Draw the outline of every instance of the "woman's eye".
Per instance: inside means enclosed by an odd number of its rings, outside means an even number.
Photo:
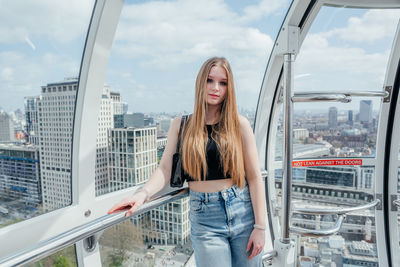
[[[227,82],[220,82],[221,85],[226,86],[227,86]]]
[[[212,83],[214,81],[212,79],[208,78],[207,81],[207,83]]]

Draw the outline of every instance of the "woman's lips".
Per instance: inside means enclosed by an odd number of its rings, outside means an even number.
[[[218,98],[219,96],[218,95],[210,94],[209,95],[214,98]]]

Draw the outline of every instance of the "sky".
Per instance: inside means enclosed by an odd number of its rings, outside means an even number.
[[[120,92],[123,100],[128,103],[130,112],[192,112],[194,97],[194,84],[199,68],[206,59],[212,56],[225,56],[231,64],[235,81],[237,101],[240,108],[255,110],[263,77],[274,42],[290,4],[288,0],[227,1],[217,0],[133,1],[127,0],[123,9],[112,48],[105,81],[112,91]],[[69,0],[11,1],[0,0],[0,107],[7,111],[23,108],[23,96],[39,95],[41,86],[50,83],[61,81],[66,77],[78,77],[84,43],[94,1]],[[295,91],[337,91],[382,90],[387,63],[400,15],[399,10],[361,10],[327,7],[323,7],[313,24],[296,59],[295,68]],[[353,104],[332,104],[340,109],[358,109],[360,99],[354,99]],[[326,108],[322,105],[296,104],[295,109]],[[379,109],[379,102],[374,100],[374,109]]]

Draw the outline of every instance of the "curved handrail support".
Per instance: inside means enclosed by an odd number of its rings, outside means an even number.
[[[271,264],[273,259],[273,258],[277,256],[277,252],[276,250],[272,250],[272,251],[265,252],[262,256],[262,262],[264,263]]]
[[[356,211],[367,209],[377,206],[380,202],[380,200],[379,199],[375,199],[375,200],[369,203],[358,206],[352,207],[338,208],[334,209],[320,208],[305,207],[305,208],[294,207],[292,211],[307,214],[317,214],[321,215],[334,214],[341,215]]]
[[[189,189],[187,188],[176,190],[172,190],[151,199],[138,209],[135,213],[128,217],[124,216],[125,212],[121,212],[113,214],[108,214],[100,217],[90,222],[67,231],[46,240],[39,242],[33,246],[24,249],[14,254],[0,260],[0,266],[4,267],[9,266],[19,266],[34,262],[54,253],[62,249],[74,244],[79,241],[90,237],[101,231],[118,224],[130,218],[130,217],[139,215],[148,211],[154,208],[172,201],[180,199],[188,195]]]
[[[345,217],[345,215],[339,215],[338,219],[335,224],[332,228],[319,230],[309,229],[293,226],[290,227],[290,231],[293,233],[299,234],[303,236],[316,237],[320,237],[333,235],[339,232]]]
[[[294,94],[295,97],[299,96],[322,95],[342,95],[360,97],[380,97],[384,98],[389,96],[389,93],[386,91],[369,91],[349,92],[338,92],[326,91],[328,92],[323,91],[319,91],[317,92],[299,92]]]
[[[328,102],[333,101],[347,103],[351,102],[351,97],[344,94],[325,94],[327,93],[321,94],[313,94],[309,93],[311,94],[296,94],[291,98],[293,102]]]

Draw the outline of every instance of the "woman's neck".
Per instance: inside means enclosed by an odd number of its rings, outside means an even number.
[[[210,125],[214,124],[218,122],[220,118],[220,105],[216,106],[212,105],[213,106],[209,105],[206,111],[205,118],[205,123],[209,125]]]

